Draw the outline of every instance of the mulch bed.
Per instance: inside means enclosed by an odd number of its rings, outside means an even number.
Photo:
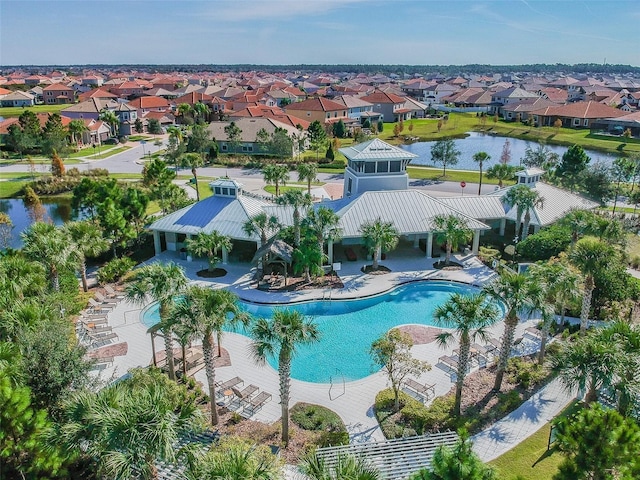
[[[450,271],[459,270],[463,269],[463,266],[461,264],[451,261],[450,261],[448,266],[444,261],[434,262],[434,268],[440,270]]]
[[[101,347],[87,353],[86,356],[93,359],[99,359],[126,355],[128,351],[128,346],[127,342],[124,342],[116,344]]]
[[[363,273],[373,275],[383,275],[391,272],[391,270],[387,267],[383,265],[378,265],[378,268],[374,270],[372,266],[373,265],[365,265],[361,270]]]
[[[215,278],[224,277],[227,273],[226,269],[220,268],[216,268],[212,271],[208,270],[209,269],[204,269],[197,272],[197,276],[204,278]]]
[[[275,287],[270,287],[267,291],[280,292],[284,292],[297,291],[311,289],[325,288],[340,289],[344,288],[344,285],[339,276],[335,275],[333,276],[325,276],[314,278],[313,277],[311,282],[307,282],[303,277],[288,277],[286,286]]]
[[[425,344],[431,343],[436,340],[437,335],[443,332],[443,330],[437,328],[419,325],[403,325],[405,326],[395,327],[400,331],[406,333],[410,335],[413,341],[414,345]]]

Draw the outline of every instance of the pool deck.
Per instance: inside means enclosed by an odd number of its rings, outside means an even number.
[[[150,261],[174,261],[184,267],[190,281],[216,288],[227,287],[247,301],[270,303],[286,303],[317,299],[339,299],[358,298],[382,293],[400,284],[418,280],[440,280],[461,282],[480,286],[497,275],[472,256],[457,257],[457,261],[465,265],[465,269],[452,271],[435,270],[432,265],[437,259],[402,257],[381,262],[393,271],[384,275],[368,275],[361,272],[362,263],[343,263],[340,276],[344,284],[344,289],[320,289],[289,292],[266,292],[256,289],[247,265],[223,265],[228,274],[214,281],[206,281],[196,276],[196,272],[206,267],[206,261],[189,262],[182,260],[172,252],[165,252]],[[318,384],[292,380],[290,406],[300,401],[322,405],[337,412],[347,426],[352,442],[365,442],[385,439],[372,412],[376,394],[388,386],[387,378],[381,371],[363,379],[345,383],[338,377],[330,384]],[[279,421],[280,413],[277,371],[268,365],[258,366],[247,354],[250,339],[238,334],[228,333],[223,336],[222,345],[230,354],[231,366],[216,368],[216,379],[224,381],[239,375],[246,385],[252,384],[272,394],[272,399],[250,418],[268,423]],[[145,326],[140,323],[140,308],[123,299],[109,315],[109,323],[120,338],[113,343],[128,342],[127,355],[118,356],[102,370],[96,371],[105,382],[119,378],[131,368],[150,365],[152,360],[151,342]],[[437,365],[439,356],[452,354],[456,344],[443,349],[433,343],[414,345],[412,351],[414,356],[431,364],[433,368],[418,379],[421,383],[434,384],[436,397],[446,394],[453,386],[451,373]],[[535,324],[534,318],[520,323],[515,335],[522,336],[525,328]],[[491,326],[490,333],[498,339],[502,334],[503,322]],[[203,368],[194,376],[206,386],[206,376]],[[156,350],[163,350],[162,339],[156,339]],[[408,318],[406,324],[413,323]]]

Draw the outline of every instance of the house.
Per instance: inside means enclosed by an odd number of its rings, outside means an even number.
[[[559,106],[549,106],[529,113],[533,115],[535,124],[541,126],[553,126],[556,120],[561,119],[563,127],[586,128],[602,119],[620,117],[626,113],[598,102],[590,101],[588,102],[577,102]]]
[[[343,105],[347,108],[347,114],[349,118],[356,121],[361,125],[367,118],[371,124],[377,124],[377,122],[382,120],[382,114],[373,111],[373,104],[370,103],[356,96],[350,95],[341,95],[333,97],[333,101],[334,101]]]
[[[408,97],[405,100],[405,101],[401,110],[409,111],[410,118],[425,118],[428,108],[428,106],[412,98]]]
[[[320,98],[312,98],[299,102],[288,105],[284,108],[286,112],[302,119],[312,122],[317,120],[322,124],[330,123],[342,119],[343,121],[348,119],[347,108],[342,104],[326,98],[318,97]]]
[[[408,120],[410,117],[410,111],[404,108],[405,98],[397,95],[376,90],[375,92],[369,95],[362,97],[362,100],[373,104],[373,111],[382,114],[384,122],[394,122],[400,120]]]
[[[173,99],[173,104],[177,106],[181,104],[187,104],[193,106],[197,103],[202,103],[208,105],[213,101],[213,97],[204,93],[194,91]]]
[[[296,138],[301,135],[306,136],[304,129],[302,132],[295,127],[271,118],[265,117],[257,117],[255,118],[241,118],[234,122],[237,127],[241,130],[237,145],[229,141],[225,128],[232,122],[211,122],[208,128],[217,144],[218,144],[219,152],[226,153],[250,155],[266,155],[274,153],[268,150],[269,146],[260,142],[258,136],[258,132],[264,129],[270,136],[278,129],[284,130],[289,138]],[[291,151],[291,156],[296,156],[298,153],[298,143],[292,140]]]
[[[0,105],[3,107],[22,107],[33,106],[35,102],[34,100],[34,96],[28,93],[20,91],[16,91],[3,96],[0,100]]]
[[[119,136],[125,136],[130,135],[134,132],[134,128],[135,122],[139,117],[137,108],[127,103],[119,103],[114,112],[119,120],[119,132],[117,132]]]
[[[82,141],[86,146],[87,144],[96,145],[102,144],[111,134],[111,129],[107,123],[99,120],[84,118],[83,120],[87,129],[86,131],[82,133]]]
[[[81,85],[89,87],[100,87],[102,86],[104,82],[104,78],[96,75],[87,75],[89,76],[82,77],[81,80]]]
[[[97,120],[103,110],[114,110],[120,105],[114,99],[103,99],[94,97],[70,106],[62,110],[61,114],[74,119],[93,119]]]
[[[92,98],[105,99],[118,99],[117,95],[114,94],[104,89],[100,88],[96,88],[83,93],[78,95],[78,100],[81,102],[88,100]]]
[[[557,106],[556,103],[541,97],[536,97],[519,102],[506,105],[502,107],[502,115],[505,120],[510,121],[520,121],[524,122],[528,120],[531,112],[550,106]]]
[[[423,79],[415,79],[404,84],[401,88],[403,92],[415,99],[422,101],[428,101],[429,97],[429,92],[435,91],[435,87],[437,86],[437,82],[430,82]],[[431,98],[432,102],[435,98],[435,96]]]
[[[592,129],[600,129],[605,130],[613,134],[619,135],[628,129],[633,137],[640,137],[640,111],[636,111],[629,113],[622,111],[623,115],[616,117],[599,120],[592,125]]]
[[[110,87],[109,91],[119,97],[129,99],[137,97],[142,96],[144,91],[144,87],[140,83],[136,81],[125,81]]]
[[[75,93],[74,89],[66,85],[62,84],[53,84],[47,86],[43,88],[43,95],[44,101],[47,105],[58,104],[75,103]]]
[[[539,96],[535,93],[526,91],[518,87],[512,87],[507,89],[494,92],[491,99],[492,102],[489,109],[489,113],[501,115],[503,114],[502,109],[503,106],[515,103],[520,103],[525,100],[537,99]]]
[[[142,96],[128,102],[128,106],[135,108],[138,112],[138,117],[142,116],[146,113],[151,111],[162,112],[171,111],[171,105],[164,97],[150,96]]]

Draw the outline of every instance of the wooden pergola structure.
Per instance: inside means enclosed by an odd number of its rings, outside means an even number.
[[[283,265],[285,287],[287,284],[287,265],[292,264],[294,248],[282,240],[277,238],[273,238],[270,240],[257,250],[252,260],[252,264],[258,264],[263,258],[263,275],[268,264],[276,263]]]

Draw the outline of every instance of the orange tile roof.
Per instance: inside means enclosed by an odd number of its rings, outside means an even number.
[[[147,96],[143,97],[140,97],[130,101],[128,104],[133,107],[138,109],[157,108],[170,108],[170,104],[166,99],[162,97],[152,96]]]
[[[321,97],[317,98],[313,98],[298,102],[287,105],[285,110],[320,111],[326,112],[329,111],[345,110],[345,106],[331,100],[324,98]]]
[[[47,86],[43,88],[43,91],[73,91],[73,88],[69,87],[68,86],[61,83],[56,83]]]
[[[371,94],[361,98],[364,100],[371,103],[394,103],[392,104],[404,103],[405,99],[399,96],[392,93],[383,92],[378,90]]]
[[[211,103],[215,97],[203,93],[195,92],[191,92],[186,94],[175,99],[174,102],[177,105],[184,103],[191,105],[193,105],[199,102],[202,103]]]
[[[91,98],[117,98],[117,96],[106,90],[101,88],[96,88],[79,95],[78,98],[80,102],[87,100]]]
[[[559,106],[552,106],[530,112],[534,114],[546,116],[557,116],[575,118],[606,118],[623,116],[627,113],[599,102],[590,101],[588,102],[577,102],[570,104]]]

